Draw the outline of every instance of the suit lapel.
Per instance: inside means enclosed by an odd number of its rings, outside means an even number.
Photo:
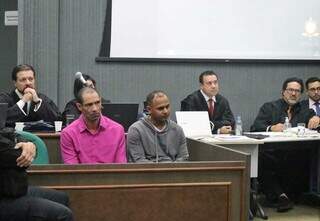
[[[13,99],[13,102],[16,103],[20,100],[19,96],[16,94],[15,90],[12,90],[10,94],[10,95]]]
[[[199,89],[198,94],[200,105],[198,106],[201,106],[201,110],[205,110],[208,111],[208,106],[206,101],[204,97],[200,91]]]

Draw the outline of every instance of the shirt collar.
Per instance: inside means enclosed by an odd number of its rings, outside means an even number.
[[[210,97],[206,95],[203,91],[204,90],[200,90],[201,93],[204,97],[207,103],[208,101],[210,98]],[[216,98],[214,95],[211,99],[215,102],[216,102]]]
[[[309,99],[309,108],[315,107],[314,106],[316,102],[310,98]]]
[[[23,95],[16,87],[15,92],[18,96],[20,99],[24,96]]]
[[[79,127],[81,133],[85,131],[85,130],[89,131],[85,122],[85,119],[82,113],[79,118],[80,122]],[[107,128],[108,119],[103,117],[101,114],[100,118],[98,130],[99,131]]]

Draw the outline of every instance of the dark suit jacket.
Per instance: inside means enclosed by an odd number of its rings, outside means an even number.
[[[57,120],[61,120],[62,118],[58,108],[54,102],[46,96],[44,94],[38,93],[39,98],[42,98],[42,102],[40,108],[35,112],[34,110],[35,104],[31,103],[29,114],[26,116],[20,109],[16,103],[20,100],[20,99],[14,90],[9,93],[1,93],[0,96],[0,102],[3,103],[8,103],[8,109],[7,113],[6,126],[10,127],[14,127],[15,126],[15,122],[28,122],[42,120],[52,123]]]
[[[288,115],[287,113],[288,105],[283,98],[274,101],[265,103],[260,109],[258,114],[252,126],[251,127],[251,131],[266,131],[268,127],[280,123],[284,123],[285,119]],[[293,106],[292,117],[290,121],[293,127],[297,126],[297,123],[305,123],[307,126],[309,119],[315,115],[315,112],[307,106],[307,108],[304,104],[298,103]]]
[[[309,99],[306,99],[300,102],[302,107],[302,108],[306,109],[310,109],[309,106]],[[315,111],[312,109],[311,109],[311,110]]]
[[[213,133],[216,133],[219,128],[226,125],[230,125],[233,127],[235,122],[234,117],[228,102],[226,98],[219,94],[217,94],[216,97],[216,101],[214,105],[214,113],[212,117],[210,117],[210,121],[213,122],[214,126]],[[193,93],[189,95],[183,100],[181,102],[181,111],[208,111],[208,105],[205,99],[200,90],[198,90]]]
[[[309,108],[309,99],[304,99],[306,100],[302,100],[300,103],[303,108]]]
[[[26,194],[28,185],[27,178],[27,174],[25,170],[27,168],[18,167],[16,162],[17,158],[21,155],[22,151],[21,149],[16,149],[14,148],[16,144],[16,138],[19,142],[23,141],[20,137],[16,135],[13,128],[4,128],[0,130],[0,198],[7,198],[18,197]]]

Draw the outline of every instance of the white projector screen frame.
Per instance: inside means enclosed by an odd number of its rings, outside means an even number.
[[[319,36],[308,37],[303,35],[306,20],[312,17],[313,21],[320,21],[320,0],[298,0],[213,0],[112,0],[110,58],[122,58],[199,59],[257,59],[280,60],[320,60],[320,51]]]

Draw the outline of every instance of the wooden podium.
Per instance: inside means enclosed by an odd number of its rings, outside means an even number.
[[[230,221],[244,221],[248,220],[249,202],[249,181],[250,155],[215,145],[208,145],[187,141],[192,161],[184,163],[140,164],[110,164],[88,165],[39,165],[31,166],[28,172],[30,184],[61,190],[67,192],[70,198],[70,206],[77,221],[95,220],[118,221],[124,220],[141,221],[182,221],[205,221],[209,220]],[[201,155],[198,151],[206,153],[206,159],[201,160]],[[216,157],[220,157],[219,162],[214,161]],[[223,157],[227,161],[221,161]]]

